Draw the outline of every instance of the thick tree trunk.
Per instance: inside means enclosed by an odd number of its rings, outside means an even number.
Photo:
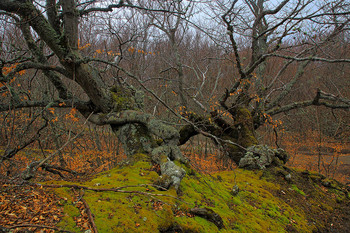
[[[180,144],[184,144],[191,137],[199,133],[200,130],[206,132],[203,134],[212,138],[216,144],[219,144],[229,158],[231,158],[238,166],[250,169],[263,169],[272,165],[280,165],[285,163],[288,159],[288,155],[281,149],[272,149],[266,146],[259,145],[255,135],[255,131],[253,123],[253,118],[250,111],[246,107],[240,106],[230,111],[234,116],[234,122],[230,123],[221,117],[215,111],[211,113],[211,116],[200,116],[194,113],[192,113],[187,116],[189,120],[193,122],[193,125],[187,125],[180,130]]]
[[[111,126],[113,130],[116,134],[118,138],[120,143],[122,143],[124,151],[125,154],[129,157],[130,157],[135,154],[140,153],[151,153],[152,149],[152,143],[154,146],[154,141],[147,128],[144,126],[140,124],[127,124],[125,125],[120,127],[116,127],[112,125]]]
[[[204,131],[215,137],[214,141],[217,145],[219,143],[229,157],[237,164],[239,164],[240,159],[244,156],[245,150],[247,147],[258,144],[258,142],[255,136],[255,131],[253,125],[253,119],[249,110],[242,107],[240,107],[235,110],[235,118],[233,124],[228,122],[224,119],[216,112],[211,112],[211,116],[201,116],[194,113],[187,114],[188,119],[194,124],[183,127],[180,131],[180,144],[183,144],[189,140],[193,136],[199,133],[198,130],[199,129]]]
[[[180,135],[176,129],[155,118],[151,115],[142,112],[140,108],[142,100],[136,98],[135,92],[127,88],[116,86],[111,89],[112,105],[112,111],[105,114],[103,113],[92,116],[90,120],[97,124],[110,124],[113,130],[122,144],[125,152],[129,159],[133,161],[146,157],[138,155],[143,154],[148,156],[150,160],[160,165],[161,175],[160,179],[156,182],[157,185],[167,189],[171,186],[178,188],[182,179],[185,175],[185,171],[174,163],[174,159],[182,162],[186,162],[178,146],[179,139]],[[154,137],[161,139],[161,143],[156,143]]]
[[[255,130],[253,124],[253,119],[250,112],[247,108],[242,107],[238,107],[235,111],[235,120],[230,134],[223,138],[233,142],[238,145],[234,145],[229,143],[225,143],[224,146],[230,158],[238,165],[240,161],[244,156],[245,152],[245,148],[258,144],[255,134]]]
[[[159,124],[148,124],[146,118],[146,122],[140,123],[129,123],[121,126],[111,125],[113,129],[116,133],[120,142],[122,143],[125,153],[130,160],[133,161],[144,158],[144,156],[139,156],[140,154],[144,154],[148,155],[151,161],[160,165],[161,174],[160,178],[156,181],[156,185],[166,189],[173,185],[177,190],[182,179],[186,174],[185,170],[175,164],[173,160],[178,160],[181,162],[186,162],[178,146],[171,141],[167,141],[167,134],[172,133],[167,130],[173,131],[171,128],[155,119]],[[161,137],[163,141],[159,146],[153,138],[154,132],[158,130],[162,133],[155,136]],[[144,118],[151,117],[147,113]],[[174,138],[177,142],[176,138]]]

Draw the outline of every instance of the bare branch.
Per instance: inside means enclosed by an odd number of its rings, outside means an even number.
[[[265,54],[264,57],[278,57],[290,60],[299,61],[299,62],[306,61],[327,62],[325,63],[350,63],[350,59],[330,59],[318,57],[311,56],[309,57],[296,57],[284,55],[278,54]]]
[[[245,74],[241,65],[241,61],[239,53],[237,44],[233,36],[233,32],[234,32],[232,24],[231,26],[231,21],[227,19],[228,14],[232,11],[234,7],[238,0],[235,0],[232,4],[230,9],[223,15],[222,14],[222,19],[226,25],[227,31],[228,34],[234,51],[236,62],[237,67],[240,75],[242,79],[246,77],[246,74]],[[236,88],[232,88],[230,89],[234,89]]]
[[[50,104],[51,107],[60,108],[71,108],[69,107],[74,106],[80,111],[91,111],[90,107],[88,106],[92,103],[84,101],[82,101],[77,99],[71,100],[73,99],[68,99],[66,100],[45,101],[45,100],[40,101],[30,100],[17,102],[15,103],[4,104],[0,104],[0,112],[8,111],[12,109],[28,108],[41,107],[43,108]]]
[[[278,107],[276,107],[270,110],[266,111],[267,114],[274,115],[281,113],[290,111],[294,109],[298,109],[308,107],[313,105],[316,106],[324,106],[328,108],[335,109],[350,109],[350,100],[342,99],[330,94],[325,93],[319,90],[318,90],[314,99],[305,101],[295,102],[284,106]],[[329,100],[332,102],[323,101],[321,100]]]
[[[102,7],[93,7],[85,10],[81,10],[80,13],[81,16],[86,15],[93,12],[111,12],[115,9],[122,8],[122,7],[140,10],[155,12],[169,13],[174,14],[182,14],[181,12],[171,11],[163,9],[154,9],[140,6],[132,4],[130,2],[127,4],[125,4],[124,0],[120,0],[118,4],[111,4],[104,8]]]
[[[84,128],[72,138],[70,134],[66,142],[58,149],[45,158],[38,162],[34,162],[28,166],[26,170],[22,173],[22,177],[24,180],[28,180],[34,177],[37,170],[40,167],[46,163],[58,154],[62,152],[63,149],[76,139],[82,134],[85,129]],[[89,116],[85,121],[83,125],[84,125],[88,122],[89,118]]]
[[[14,147],[16,148],[6,149],[3,156],[1,156],[1,158],[0,163],[15,156],[18,152],[24,149],[31,144],[40,138],[41,134],[41,131],[48,126],[48,120],[44,118],[44,122],[45,121],[39,129],[37,129],[33,137],[30,138],[24,141],[23,139],[19,144],[19,146]],[[41,113],[37,114],[31,121],[28,125],[28,126],[32,124],[43,112],[45,110],[42,110]],[[51,106],[49,105],[44,109],[46,109]]]
[[[306,60],[308,61],[305,61],[301,64],[299,64],[298,69],[296,73],[290,82],[284,87],[282,92],[269,103],[266,107],[267,111],[268,110],[276,106],[286,97],[288,93],[290,93],[293,87],[304,73],[305,72],[305,68],[310,64],[310,60]]]
[[[26,22],[21,22],[20,25],[23,35],[26,40],[27,45],[32,52],[35,56],[35,60],[40,63],[44,65],[49,66],[47,70],[45,66],[45,69],[41,69],[58,91],[60,98],[65,99],[71,98],[72,96],[72,92],[71,94],[58,75],[54,72],[52,71],[58,71],[62,74],[63,72],[66,77],[70,78],[68,71],[61,67],[53,66],[49,65],[48,58],[44,55],[42,50],[36,45],[32,36],[29,26]],[[51,68],[55,68],[53,69],[51,71]],[[54,1],[53,3],[50,4],[54,4]],[[37,68],[35,69],[38,69],[38,65]]]

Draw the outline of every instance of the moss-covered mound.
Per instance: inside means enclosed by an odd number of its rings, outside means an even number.
[[[140,161],[130,165],[124,165],[98,175],[90,181],[81,183],[70,183],[58,181],[50,181],[46,185],[62,185],[66,187],[51,189],[62,198],[65,214],[58,226],[63,229],[75,232],[84,232],[79,224],[79,220],[84,211],[79,210],[77,204],[82,197],[88,205],[97,228],[99,232],[319,232],[336,227],[340,220],[330,221],[336,212],[341,216],[347,216],[340,211],[346,211],[343,207],[349,203],[349,197],[346,191],[336,182],[326,180],[320,175],[286,169],[275,168],[271,170],[261,171],[250,171],[239,169],[227,172],[223,172],[213,175],[206,175],[198,174],[186,166],[187,175],[183,179],[178,193],[173,189],[166,191],[159,191],[153,184],[159,176],[154,170],[151,163],[147,161]],[[220,216],[224,225],[218,225],[213,220],[197,214],[198,210],[207,210]],[[74,184],[85,189],[67,187]],[[287,181],[285,173],[289,174]]]

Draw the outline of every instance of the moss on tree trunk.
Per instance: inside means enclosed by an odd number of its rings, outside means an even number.
[[[223,139],[231,141],[240,146],[228,143],[223,144],[230,158],[237,164],[239,164],[239,162],[244,155],[245,151],[243,148],[247,148],[254,145],[258,144],[255,134],[255,130],[253,124],[253,118],[250,111],[244,107],[238,107],[235,111],[235,121],[232,127],[233,129],[229,134],[224,136]]]
[[[113,112],[107,114],[101,115],[102,121],[110,124],[113,130],[122,144],[125,152],[129,159],[135,162],[139,156],[134,155],[147,154],[151,161],[159,164],[162,177],[155,183],[164,188],[169,188],[172,184],[176,189],[179,187],[181,180],[186,173],[182,168],[176,165],[173,161],[178,160],[182,162],[186,162],[178,146],[178,142],[180,136],[177,130],[148,114],[142,112],[140,108],[143,105],[138,96],[143,96],[135,91],[121,87],[115,87],[111,89],[111,94],[113,101]],[[155,137],[161,139],[160,145],[156,142]]]

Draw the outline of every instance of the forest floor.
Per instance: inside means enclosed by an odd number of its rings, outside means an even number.
[[[53,232],[73,232],[61,229],[57,225],[65,216],[63,203],[67,201],[66,199],[58,196],[39,185],[34,185],[41,182],[55,179],[62,180],[58,175],[54,175],[40,170],[38,178],[35,181],[30,183],[24,182],[19,179],[9,179],[4,176],[0,176],[0,232],[38,232],[42,233]],[[275,179],[275,176],[268,176],[267,179],[273,179],[273,183],[279,183],[282,191],[270,190],[276,198],[280,198],[293,207],[302,209],[314,223],[321,224],[326,227],[318,228],[313,232],[334,232],[343,233],[350,232],[350,203],[348,198],[341,200],[334,205],[326,204],[319,205],[319,210],[315,211],[311,205],[314,205],[311,198],[313,193],[309,178],[301,178],[311,176],[309,172],[298,171],[295,176],[297,178],[298,190],[302,190],[305,194],[297,196],[288,191],[291,187],[282,179]],[[90,220],[84,205],[78,197],[75,203],[80,210],[80,215],[74,218],[75,224],[80,228],[82,233],[92,228]],[[70,182],[81,183],[90,179],[93,174],[89,168],[88,175],[66,177]],[[322,186],[323,196],[330,200],[335,198],[335,194],[331,191],[334,188]],[[300,232],[295,229],[292,224],[294,220],[292,218],[292,222],[286,226],[286,232]],[[215,177],[217,173],[213,173],[209,176]],[[316,178],[323,177],[322,175],[317,175]],[[275,172],[277,178],[279,172]]]
[[[69,232],[56,226],[65,216],[63,204],[66,200],[58,196],[39,185],[32,184],[53,180],[67,180],[71,182],[82,183],[88,180],[94,175],[112,168],[124,158],[111,153],[91,151],[78,152],[72,154],[72,152],[62,155],[69,169],[76,171],[79,175],[71,174],[57,169],[55,174],[40,170],[34,182],[28,183],[21,180],[19,176],[28,163],[39,154],[39,150],[30,149],[22,151],[16,156],[16,160],[4,162],[0,168],[0,232],[39,232]],[[292,156],[288,166],[311,171],[320,171],[329,178],[335,178],[345,184],[350,181],[350,153],[323,153],[320,161],[320,154],[316,153],[314,148],[289,145],[289,152]],[[327,227],[318,229],[314,232],[350,232],[350,200],[341,201],[332,207],[332,214],[328,211],[310,211],[311,206],[305,205],[308,196],[313,194],[308,179],[298,179],[298,188],[307,194],[301,196],[304,200],[294,195],[288,195],[288,192],[274,192],[273,195],[283,200],[291,206],[303,209],[315,222],[319,222]],[[215,176],[218,172],[236,169],[234,164],[222,158],[216,153],[207,153],[203,154],[203,150],[196,151],[194,147],[184,153],[190,158],[193,169],[206,175]],[[83,203],[78,199],[76,204],[80,210],[80,215],[73,219],[82,232],[91,229],[91,223]],[[324,196],[334,200],[334,194],[329,187],[322,186]],[[286,191],[289,186],[282,180],[274,180]],[[287,232],[297,232],[292,226]],[[350,192],[349,184],[343,186]],[[7,172],[5,167],[10,168],[11,173]],[[341,149],[346,152],[350,151],[347,147],[346,149]],[[56,164],[60,164],[57,159]]]

